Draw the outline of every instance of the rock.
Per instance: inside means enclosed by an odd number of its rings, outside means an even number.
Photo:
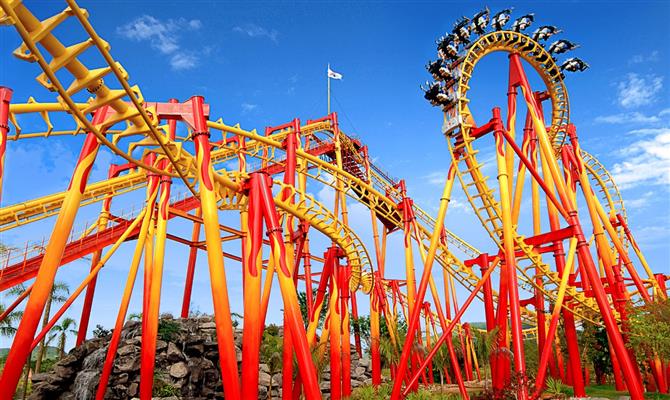
[[[162,340],[157,340],[156,343],[156,352],[159,352],[167,348],[168,345],[167,342],[166,342]]]
[[[330,391],[330,382],[326,381],[322,381],[319,386],[322,392],[325,392],[329,393]]]
[[[128,387],[127,395],[132,397],[138,395],[139,388],[139,384],[136,382],[132,382]]]
[[[115,370],[122,372],[128,372],[135,371],[139,370],[140,364],[140,357],[134,356],[124,357],[118,358],[118,360],[115,364]]]
[[[185,344],[185,348],[184,353],[190,357],[197,357],[201,356],[204,352],[204,341],[202,337],[193,337],[187,340]]]
[[[184,357],[182,353],[179,349],[174,343],[171,342],[167,344],[167,358],[170,362],[174,362],[178,361],[183,360]]]
[[[263,363],[259,364],[259,371],[264,372],[269,374],[270,372],[269,366],[266,364]]]
[[[366,356],[362,357],[357,361],[358,366],[366,368],[370,368],[371,366],[371,359]]]
[[[77,365],[79,364],[79,360],[76,356],[72,354],[68,354],[60,360],[59,360],[58,364],[64,366],[72,366]]]
[[[169,375],[174,378],[180,379],[185,377],[188,375],[189,371],[185,363],[183,362],[179,362],[177,363],[172,365],[169,369]]]
[[[49,384],[48,382],[41,382],[40,384],[33,386],[33,390],[27,399],[33,400],[44,399],[49,399],[54,398],[54,394],[60,392],[60,387],[56,385]]]
[[[199,327],[202,330],[215,330],[216,328],[216,326],[215,322],[206,322],[200,324]]]
[[[263,372],[259,372],[259,382],[258,380],[259,385],[264,386],[269,386],[271,382],[272,377],[267,373]]]
[[[272,380],[273,386],[275,386],[280,387],[282,383],[282,377],[283,379],[282,373],[277,373],[272,376]]]
[[[120,347],[117,351],[117,355],[121,357],[131,355],[139,352],[140,348],[136,346],[132,345],[127,345]]]
[[[265,399],[267,396],[268,391],[268,387],[260,385],[258,387],[258,398],[261,399]]]
[[[357,377],[364,377],[366,372],[366,368],[362,367],[356,367],[352,374],[352,376]]]

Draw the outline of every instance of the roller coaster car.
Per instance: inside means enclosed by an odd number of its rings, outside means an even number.
[[[470,32],[469,27],[470,21],[468,17],[463,17],[456,22],[452,31],[458,38],[462,43],[466,44],[470,42]]]
[[[511,18],[512,9],[504,9],[494,15],[491,19],[491,24],[493,28],[497,31],[502,30],[504,26],[508,23]]]
[[[421,87],[424,92],[424,98],[430,102],[434,106],[441,106],[444,108],[450,108],[455,104],[457,100],[456,96],[450,93],[445,93],[442,87],[439,82],[433,82],[431,83],[427,82],[428,87],[426,88]]]
[[[554,54],[561,54],[575,49],[580,46],[565,39],[561,39],[552,43],[548,49],[549,53]]]
[[[447,110],[447,117],[444,121],[442,127],[442,132],[445,136],[450,137],[460,128],[461,118],[458,112]]]
[[[451,78],[451,72],[447,66],[443,62],[441,59],[434,61],[430,61],[426,66],[426,68],[430,74],[434,77],[435,80],[446,80]]]
[[[561,65],[559,69],[571,72],[582,72],[589,68],[589,65],[580,59],[575,57],[565,60]]]
[[[535,14],[531,13],[523,16],[514,21],[513,25],[512,26],[512,30],[516,32],[520,32],[526,29],[531,25],[534,20],[534,15]]]
[[[549,38],[552,36],[561,32],[557,27],[553,26],[542,26],[537,29],[534,32],[532,36],[533,40],[537,41],[550,39]]]
[[[480,35],[485,33],[485,30],[489,22],[489,11],[487,7],[486,9],[481,11],[474,16],[471,21],[470,30],[472,32],[474,32]]]
[[[450,34],[438,39],[437,44],[438,55],[441,59],[449,61],[455,61],[458,57],[458,51],[457,47],[458,45],[458,41],[455,35]]]

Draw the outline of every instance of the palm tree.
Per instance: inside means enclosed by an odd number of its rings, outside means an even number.
[[[475,337],[474,340],[475,353],[481,366],[484,366],[485,378],[485,389],[488,389],[488,378],[489,368],[485,367],[489,360],[490,356],[494,353],[497,346],[498,328],[496,328],[488,332],[477,329],[474,330]]]
[[[77,332],[76,328],[77,324],[74,319],[70,318],[64,318],[59,324],[55,325],[52,329],[53,332],[47,341],[47,344],[57,337],[58,337],[59,360],[63,358],[65,354],[65,347],[66,339],[68,334],[76,334]]]
[[[450,364],[449,354],[446,345],[443,344],[438,350],[432,360],[434,368],[438,370],[440,378],[441,387],[443,390],[444,386],[445,372]],[[436,343],[439,338],[435,336],[432,343]]]
[[[11,337],[15,334],[17,329],[16,324],[21,318],[23,313],[20,311],[13,311],[8,314],[0,323],[0,337]],[[6,307],[0,303],[0,314],[2,314],[6,311]]]
[[[42,324],[42,329],[44,329],[50,320],[51,307],[53,303],[62,303],[66,301],[69,294],[69,287],[66,283],[58,281],[54,283],[48,300],[44,312]],[[41,372],[41,365],[45,354],[46,346],[46,335],[41,341],[38,348],[38,353],[35,368],[35,372]]]

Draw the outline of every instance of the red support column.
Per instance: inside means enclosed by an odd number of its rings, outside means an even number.
[[[89,175],[98,152],[100,145],[95,134],[89,132],[84,142],[62,205],[57,218],[48,244],[20,323],[15,334],[14,340],[8,354],[0,382],[0,400],[8,400],[12,398],[24,367],[30,354],[30,348],[37,328],[53,286],[55,276],[85,189]],[[93,119],[93,124],[98,125],[102,124],[106,116],[107,107],[103,107],[96,112]]]
[[[286,261],[286,249],[284,245],[279,222],[279,216],[274,204],[270,188],[272,183],[270,178],[267,174],[255,173],[250,177],[251,187],[251,192],[261,197],[264,218],[268,231],[270,243],[284,303],[284,308],[287,312],[286,316],[290,324],[291,341],[296,353],[301,378],[307,400],[322,398],[316,377],[316,372],[309,347],[307,341],[305,329],[301,316],[294,282]]]
[[[350,331],[350,320],[348,308],[349,298],[350,293],[349,286],[350,273],[351,267],[347,265],[348,266],[341,266],[339,275],[341,283],[340,288],[340,307],[342,318],[341,332],[342,358],[342,368],[343,372],[342,377],[342,391],[343,397],[348,398],[351,394],[351,354]]]
[[[79,323],[78,332],[76,342],[77,347],[85,340],[88,327],[97,280],[97,273],[87,286],[81,316]],[[112,196],[110,195],[104,199],[97,227],[98,231],[105,229],[108,223],[108,219],[111,207]],[[112,164],[109,169],[108,178],[112,178],[118,176],[123,171],[129,168],[129,163],[123,166],[119,166]],[[100,260],[102,253],[102,249],[98,249],[93,255],[90,270],[93,271]]]
[[[192,139],[195,144],[196,160],[198,171],[200,197],[207,245],[207,251],[218,344],[219,355],[225,399],[230,400],[236,400],[241,398],[236,352],[234,343],[232,322],[221,243],[217,203],[214,182],[214,173],[211,161],[209,134],[209,130],[204,112],[204,100],[202,96],[194,96],[188,102],[192,105],[193,115],[193,127]]]
[[[188,318],[190,311],[190,306],[195,268],[198,249],[195,244],[200,240],[201,223],[194,220],[193,225],[191,239],[191,243],[189,251],[189,256],[187,264],[187,269],[181,311],[181,318]],[[202,215],[201,207],[198,207],[195,214],[199,219]]]

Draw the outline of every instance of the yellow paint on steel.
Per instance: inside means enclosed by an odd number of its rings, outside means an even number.
[[[551,57],[541,45],[522,33],[509,31],[497,31],[482,36],[472,44],[460,64],[461,74],[457,88],[459,127],[458,133],[451,133],[447,140],[451,151],[453,163],[457,166],[465,164],[465,168],[459,166],[456,171],[467,198],[480,221],[491,237],[502,249],[502,229],[501,208],[487,182],[488,178],[483,173],[483,164],[476,159],[477,152],[472,145],[474,138],[469,134],[474,125],[474,120],[470,111],[467,95],[470,81],[477,63],[488,54],[498,51],[518,54],[537,71],[545,85],[552,104],[551,125],[547,134],[552,143],[555,155],[565,140],[565,129],[569,121],[569,111],[568,94],[561,77],[560,70]],[[535,280],[535,273],[530,274],[527,267],[518,264],[520,284],[528,290],[532,287],[536,287],[550,299],[555,301],[560,283],[559,275],[542,261],[541,255],[524,242],[524,237],[513,231],[515,247],[523,252],[527,260],[534,265],[546,280],[539,286]],[[597,323],[593,315],[598,315],[598,307],[594,300],[587,297],[571,284],[566,290],[577,305],[571,312],[583,319]],[[451,139],[455,137],[462,139],[457,143]],[[460,152],[462,155],[458,158],[454,155]]]

